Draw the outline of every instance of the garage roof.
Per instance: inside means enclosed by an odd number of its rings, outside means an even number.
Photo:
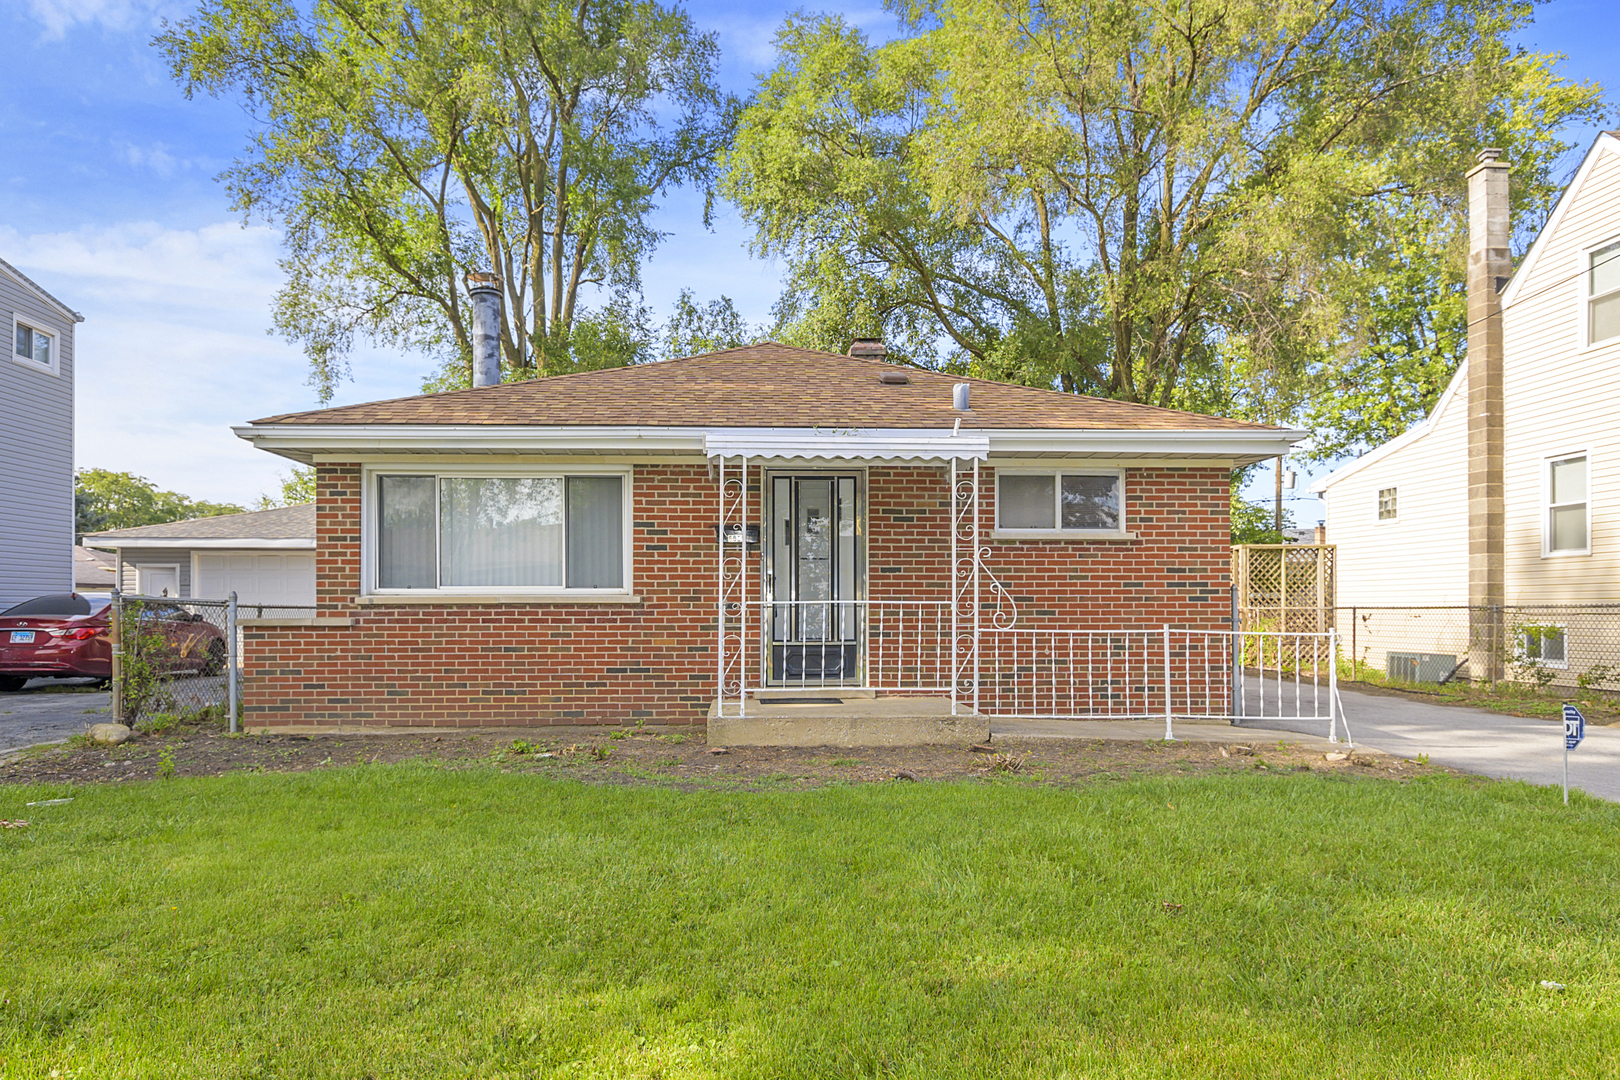
[[[315,544],[315,505],[310,503],[259,511],[199,518],[133,528],[84,534],[83,541],[87,546],[116,549],[148,547],[275,548],[313,548]]]

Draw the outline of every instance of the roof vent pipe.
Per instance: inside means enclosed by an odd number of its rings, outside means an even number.
[[[956,383],[953,387],[953,408],[957,411],[965,412],[970,410],[970,393],[971,383]]]
[[[472,385],[476,388],[501,384],[500,350],[501,328],[501,278],[493,273],[473,273],[465,275],[472,308]]]

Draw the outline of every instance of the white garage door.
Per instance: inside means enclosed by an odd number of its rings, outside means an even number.
[[[224,599],[234,589],[241,604],[313,605],[315,601],[315,561],[313,553],[270,554],[231,552],[227,553],[197,553],[196,558],[196,578],[192,592],[196,598]]]

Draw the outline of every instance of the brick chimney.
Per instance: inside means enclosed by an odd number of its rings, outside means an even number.
[[[852,357],[875,359],[881,360],[886,358],[886,346],[881,338],[855,338],[849,348],[848,355]]]
[[[474,272],[466,274],[466,283],[472,307],[472,383],[475,388],[497,385],[502,381],[500,362],[501,312],[501,278],[495,274]]]
[[[1508,197],[1508,166],[1496,148],[1480,151],[1477,164],[1468,174],[1469,246],[1467,272],[1467,388],[1469,604],[1472,608],[1469,670],[1472,680],[1499,681],[1503,675],[1501,606],[1505,601],[1504,485],[1503,474],[1504,418],[1503,380],[1504,350],[1500,293],[1512,275]]]

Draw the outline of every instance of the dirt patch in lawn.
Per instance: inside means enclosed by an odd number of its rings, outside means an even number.
[[[207,726],[171,729],[161,734],[137,734],[131,741],[114,748],[91,747],[80,737],[60,746],[38,748],[0,760],[0,783],[111,783],[171,776],[208,776],[242,771],[291,773],[370,763],[425,761],[447,768],[484,768],[563,775],[594,783],[674,785],[693,789],[978,779],[1020,779],[1037,783],[1065,783],[1146,775],[1319,770],[1337,770],[1405,779],[1448,770],[1383,755],[1329,755],[1291,743],[1246,745],[1045,738],[998,739],[985,747],[799,748],[731,748],[716,752],[704,744],[701,733],[613,729],[559,732],[554,729],[400,734],[228,735]]]

